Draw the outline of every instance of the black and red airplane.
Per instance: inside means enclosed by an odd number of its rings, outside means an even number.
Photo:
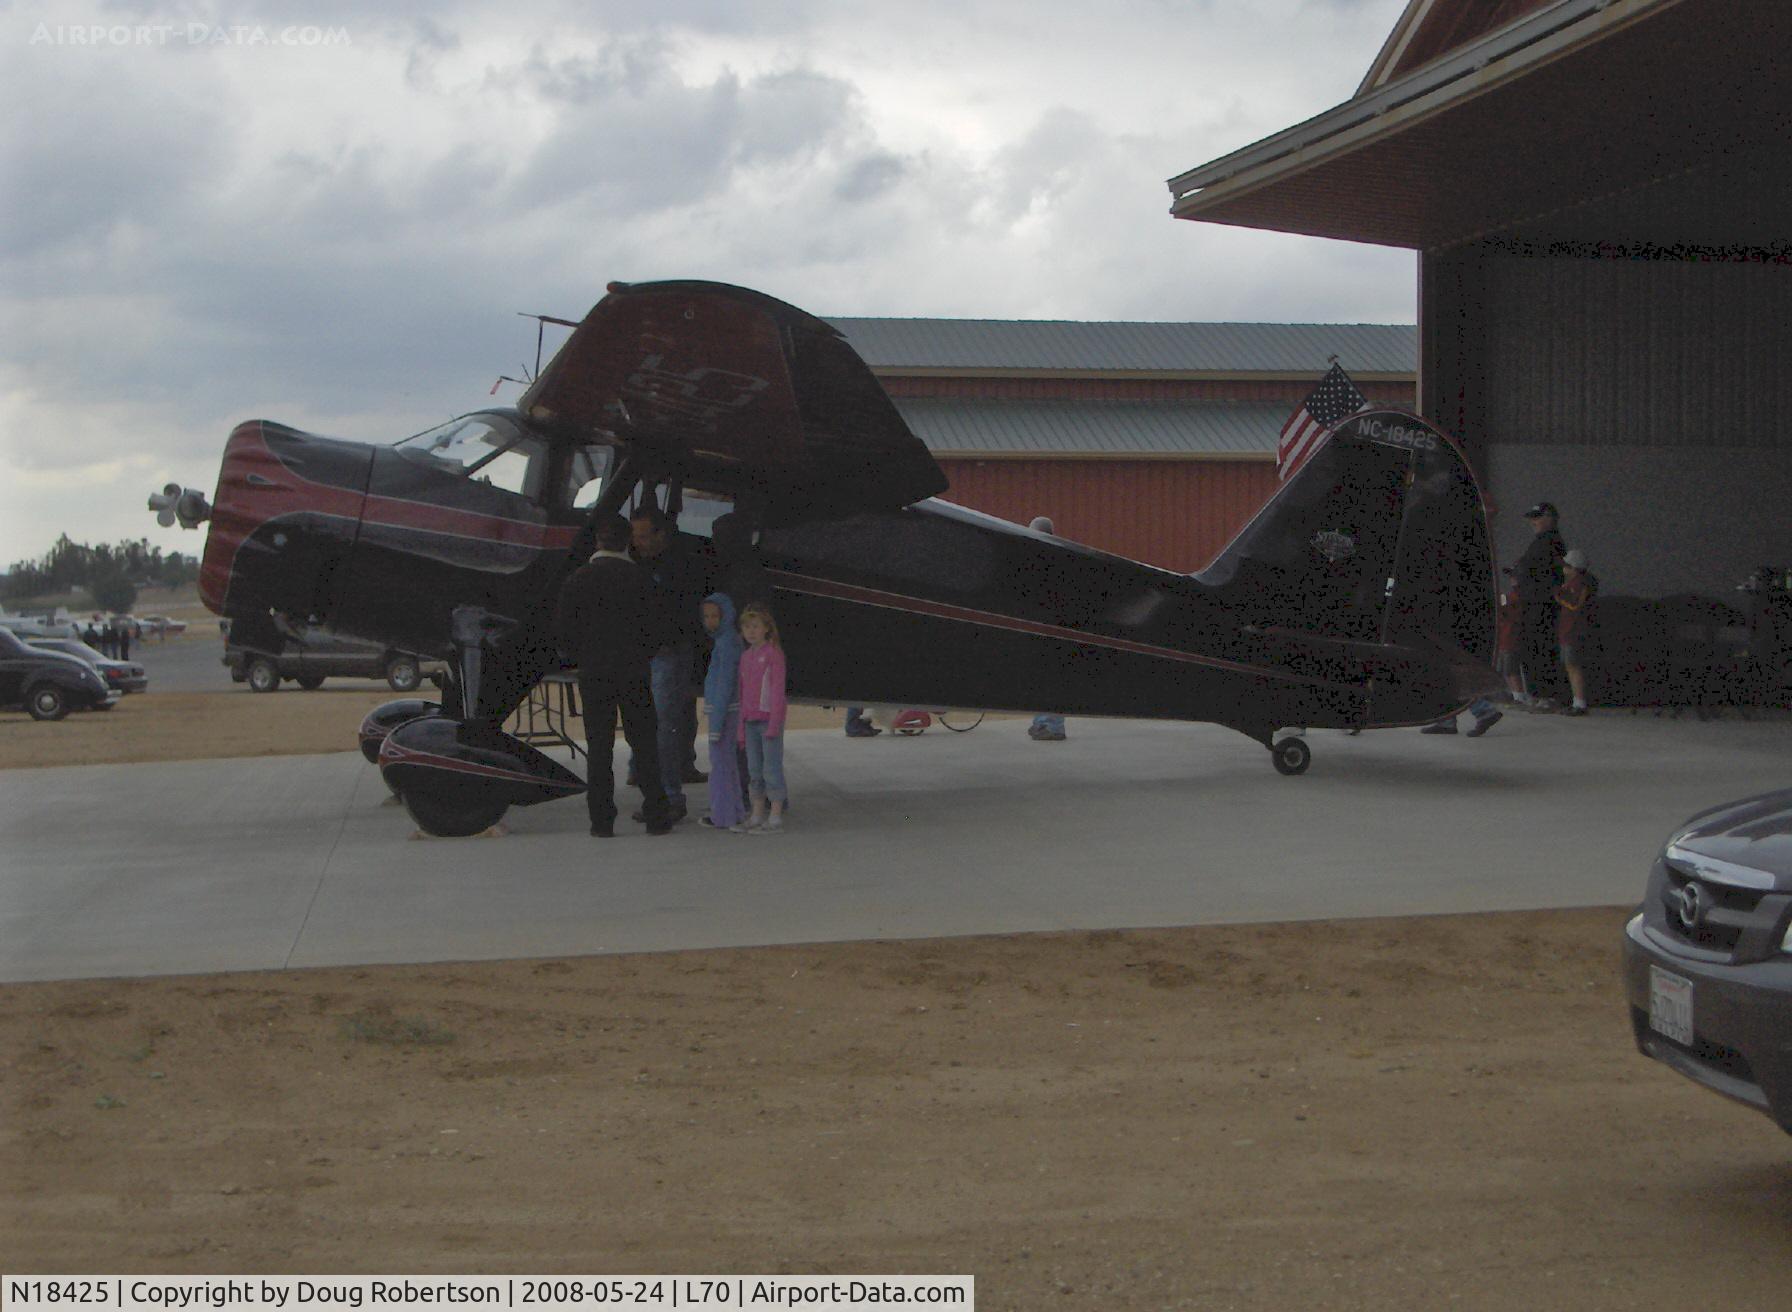
[[[756,525],[758,553],[773,582],[793,701],[993,709],[1219,722],[1263,743],[1284,775],[1303,772],[1311,752],[1287,727],[1378,728],[1428,723],[1492,689],[1493,576],[1484,500],[1453,440],[1410,413],[1371,409],[1348,418],[1203,572],[1178,575],[938,500],[948,480],[850,345],[829,324],[774,298],[725,284],[679,281],[611,286],[513,408],[479,411],[387,447],[325,438],[259,419],[230,434],[214,500],[172,487],[151,504],[190,527],[210,517],[200,588],[207,607],[232,621],[233,641],[274,644],[303,622],[452,661],[443,705],[401,700],[370,716],[363,743],[426,832],[456,836],[481,831],[507,809],[582,792],[579,776],[502,728],[531,686],[557,662],[549,620],[562,578],[590,549],[581,536],[596,514],[623,512],[650,499],[681,514],[680,529],[702,553],[714,516],[736,507]]]

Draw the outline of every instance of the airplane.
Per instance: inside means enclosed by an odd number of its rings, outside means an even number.
[[[210,523],[200,574],[201,598],[241,639],[269,643],[309,622],[451,662],[441,703],[402,698],[369,715],[360,744],[425,833],[459,837],[484,831],[508,809],[582,793],[580,776],[502,727],[540,677],[559,665],[550,623],[561,580],[590,552],[593,519],[652,501],[679,516],[679,531],[702,553],[715,516],[732,509],[747,517],[772,585],[793,702],[1028,711],[1221,723],[1265,745],[1281,774],[1305,772],[1312,752],[1298,731],[1426,725],[1499,687],[1491,669],[1495,585],[1484,498],[1457,443],[1413,413],[1371,408],[1345,419],[1203,571],[1180,575],[940,500],[948,480],[849,343],[832,325],[765,294],[717,282],[614,283],[513,406],[476,411],[388,446],[337,440],[261,419],[240,423],[229,436],[214,498],[170,484],[150,506],[189,527]]]

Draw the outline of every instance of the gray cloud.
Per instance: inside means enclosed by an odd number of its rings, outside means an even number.
[[[9,263],[57,248],[98,243],[126,223],[151,232],[167,221],[193,191],[228,165],[234,134],[227,116],[195,90],[165,79],[148,77],[140,60],[91,58],[85,51],[51,49],[42,60],[22,57],[16,51],[0,67],[0,112],[9,128],[0,135],[0,181],[9,199],[0,216],[0,249]]]
[[[843,202],[858,204],[878,199],[902,180],[909,168],[908,163],[898,156],[887,152],[879,152],[861,157],[846,166],[834,188],[834,195]]]
[[[0,183],[31,201],[0,219],[5,358],[0,360],[0,456],[15,473],[0,560],[36,553],[64,527],[150,533],[141,495],[164,476],[207,483],[228,424],[257,414],[365,439],[391,439],[482,403],[495,376],[533,361],[534,326],[515,311],[581,316],[611,278],[707,277],[759,287],[819,313],[1000,317],[1411,318],[1411,257],[1170,221],[1162,178],[1300,116],[1263,90],[1332,55],[1281,49],[1248,76],[1222,66],[1239,9],[1144,1],[1097,16],[1067,0],[1041,0],[1018,31],[1009,12],[930,0],[902,11],[832,4],[626,3],[542,8],[522,20],[479,3],[398,4],[369,19],[349,3],[117,6],[148,21],[346,23],[355,39],[343,52],[0,50]],[[1176,48],[1216,52],[1198,80],[1177,60]],[[1149,60],[1162,94],[1135,101]],[[1347,82],[1372,56],[1385,27],[1369,34]]]

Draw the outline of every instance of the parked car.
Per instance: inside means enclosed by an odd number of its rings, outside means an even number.
[[[141,636],[152,636],[163,637],[183,633],[187,627],[187,622],[161,615],[146,615],[137,620]]]
[[[1635,1040],[1640,1051],[1702,1085],[1761,1111],[1792,1134],[1792,789],[1731,803],[1696,815],[1670,837],[1652,870],[1642,905],[1626,926],[1623,948],[1625,980]]]
[[[109,687],[98,671],[77,657],[31,647],[9,630],[0,628],[0,706],[21,706],[37,720],[60,720],[71,710],[110,708],[122,695]]]
[[[254,692],[274,692],[284,680],[293,680],[306,690],[316,689],[329,677],[383,678],[395,692],[407,693],[418,689],[426,674],[438,673],[444,666],[416,654],[331,634],[321,629],[308,628],[299,639],[290,639],[277,651],[227,644],[224,662],[230,668],[233,681],[246,682]]]
[[[0,629],[25,638],[38,638],[51,636],[41,621],[20,616],[0,616]]]
[[[133,662],[113,660],[83,641],[64,638],[28,639],[28,645],[41,649],[60,652],[84,661],[98,670],[109,686],[123,693],[139,693],[147,691],[148,681],[145,667]]]

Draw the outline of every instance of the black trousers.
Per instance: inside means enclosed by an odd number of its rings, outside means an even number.
[[[1529,691],[1536,697],[1559,697],[1562,676],[1555,637],[1557,607],[1553,600],[1546,603],[1525,603],[1520,611],[1520,653]]]
[[[580,671],[579,682],[588,751],[587,799],[591,825],[602,827],[613,826],[615,819],[613,752],[617,717],[620,710],[624,736],[637,762],[636,776],[643,799],[643,815],[649,825],[665,820],[670,813],[658,763],[657,722],[650,689],[648,668],[644,662],[637,672],[625,675]]]

